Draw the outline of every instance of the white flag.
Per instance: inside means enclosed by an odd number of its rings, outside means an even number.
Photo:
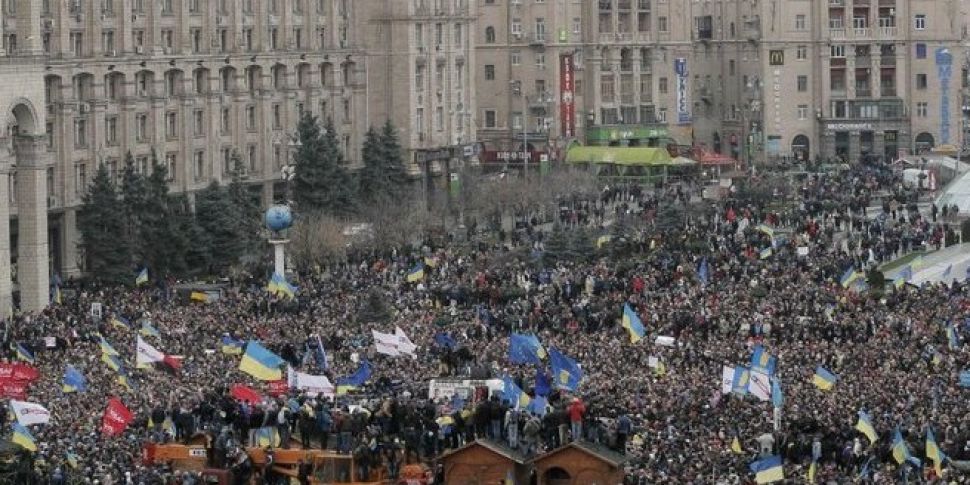
[[[400,355],[398,348],[398,339],[396,335],[378,332],[372,330],[372,334],[376,350],[378,353],[392,356],[396,356]]]
[[[751,371],[748,387],[748,391],[753,395],[762,401],[766,401],[770,400],[771,386],[768,374],[756,371]]]
[[[38,424],[47,424],[50,420],[50,412],[43,406],[39,404],[23,401],[11,400],[10,404],[17,420],[20,424],[26,426]]]
[[[416,358],[415,351],[417,347],[406,335],[400,327],[396,327],[395,332],[395,336],[397,339],[397,348],[399,353],[409,355]]]
[[[335,388],[326,376],[320,375],[313,375],[301,372],[293,372],[290,383],[290,387],[306,391],[308,395],[315,396],[322,395],[328,397],[334,396],[335,392]]]
[[[149,368],[153,362],[163,362],[166,356],[161,352],[146,342],[139,336],[137,337],[136,360],[136,367],[140,369]]]
[[[734,368],[729,366],[722,366],[721,392],[726,395],[731,393],[733,388],[734,372]]]

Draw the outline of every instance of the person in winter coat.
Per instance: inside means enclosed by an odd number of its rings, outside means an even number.
[[[583,421],[586,410],[584,403],[577,397],[573,399],[573,400],[567,409],[567,412],[571,426],[572,440],[575,441],[582,439]]]

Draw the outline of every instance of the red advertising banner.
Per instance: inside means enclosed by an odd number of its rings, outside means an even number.
[[[27,393],[27,388],[28,384],[22,381],[4,380],[0,380],[0,398],[7,398],[21,400],[26,399]]]
[[[27,364],[19,363],[2,363],[0,366],[0,382],[12,381],[27,382],[32,382],[40,377],[39,372],[37,369]]]
[[[571,138],[575,136],[575,129],[576,125],[575,114],[575,90],[574,67],[574,58],[573,54],[565,54],[560,56],[560,117],[562,128],[562,136],[565,138]]]
[[[121,434],[133,419],[133,415],[118,398],[114,397],[109,400],[103,416],[102,429],[102,433],[107,436],[115,436]]]
[[[289,387],[288,383],[286,379],[271,381],[268,382],[268,393],[272,396],[276,397],[287,394]]]

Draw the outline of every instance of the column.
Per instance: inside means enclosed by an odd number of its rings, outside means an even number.
[[[78,246],[81,241],[81,237],[77,225],[77,209],[65,209],[62,221],[61,254],[63,255],[62,268],[63,268],[61,277],[65,278],[80,276],[80,270],[78,264],[82,255]],[[0,264],[2,264],[2,257],[0,257]]]
[[[856,131],[849,131],[849,148],[846,163],[854,164],[858,162],[861,154],[860,132]]]
[[[29,312],[41,310],[47,307],[49,302],[49,260],[48,241],[46,168],[46,150],[43,136],[28,136],[19,136],[14,139],[15,152],[17,157],[17,182],[16,186],[18,206],[18,279],[20,290],[20,307],[22,311]]]
[[[11,315],[13,309],[10,252],[10,216],[9,212],[10,204],[9,182],[10,164],[7,159],[0,163],[0,318],[6,318]]]

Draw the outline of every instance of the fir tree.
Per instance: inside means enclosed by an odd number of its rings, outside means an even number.
[[[153,152],[152,160],[153,164],[152,174],[146,179],[146,209],[141,223],[140,240],[140,254],[145,265],[161,276],[181,274],[186,268],[185,256],[188,244],[187,235],[180,227],[182,220],[176,218],[176,201],[169,194],[167,167],[159,164]]]
[[[545,243],[542,258],[543,265],[548,268],[554,267],[557,262],[567,258],[569,250],[565,232],[559,224],[555,224],[550,234]]]
[[[372,126],[365,135],[365,139],[362,148],[363,169],[358,174],[358,192],[360,201],[364,204],[376,204],[382,199],[388,196],[388,189],[385,176],[382,170],[384,153],[381,144],[380,137]]]
[[[241,257],[254,256],[258,253],[263,243],[260,238],[261,218],[259,195],[244,183],[245,169],[241,156],[234,150],[232,158],[231,182],[228,187],[228,194],[234,213],[237,236],[240,240],[242,247]]]
[[[123,202],[122,206],[124,230],[122,235],[132,249],[138,252],[140,245],[140,235],[142,224],[147,208],[147,186],[145,176],[138,172],[130,150],[126,155],[125,162],[122,172],[122,177],[120,191],[120,196]]]
[[[319,210],[335,215],[344,215],[354,212],[355,192],[350,174],[346,171],[333,126],[330,122],[325,128],[321,128],[317,118],[307,113],[301,119],[297,128],[300,145],[295,155],[294,197],[299,211],[308,213]]]
[[[124,209],[118,198],[115,186],[105,165],[101,165],[97,171],[90,187],[83,197],[83,205],[77,215],[77,222],[82,238],[81,246],[86,262],[86,270],[95,278],[106,282],[119,283],[131,282],[131,251],[127,240],[123,235],[125,228]]]
[[[245,241],[241,240],[237,219],[238,213],[231,200],[228,190],[213,181],[207,188],[197,193],[195,208],[195,223],[201,231],[201,236],[204,240],[199,240],[199,235],[190,233],[191,246],[201,248],[209,262],[209,267],[212,273],[217,274],[221,273],[238,261],[242,254]]]

